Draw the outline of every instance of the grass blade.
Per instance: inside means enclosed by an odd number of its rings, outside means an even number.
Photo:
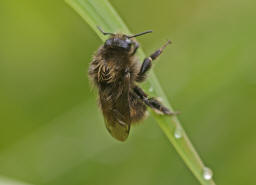
[[[0,176],[0,185],[32,185],[30,184],[26,183],[15,180]]]
[[[211,177],[209,180],[204,178],[204,171],[205,167],[202,161],[193,146],[182,127],[179,121],[176,117],[160,116],[151,111],[152,114],[162,130],[173,145],[177,151],[188,167],[199,181],[203,185],[213,185],[215,184]],[[107,37],[100,33],[96,26],[99,25],[107,32],[123,32],[127,34],[131,34],[129,30],[118,14],[107,0],[66,0],[66,1],[80,16],[87,22],[100,38],[104,41]],[[172,110],[171,106],[168,101],[157,79],[151,70],[148,81],[142,85],[143,89],[151,96],[163,97],[163,103]],[[145,55],[141,49],[138,50],[138,55],[141,59],[145,58]],[[153,91],[149,90],[152,87]]]

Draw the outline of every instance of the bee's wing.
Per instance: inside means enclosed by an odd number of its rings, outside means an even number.
[[[124,123],[124,124],[117,121],[113,122],[105,118],[105,121],[106,127],[110,134],[115,138],[120,141],[125,141],[127,138],[129,134],[130,128],[130,124]]]
[[[106,126],[109,132],[112,136],[118,140],[122,141],[126,140],[129,134],[131,122],[130,113],[129,96],[129,92],[124,92],[114,100],[107,101],[107,99],[102,96],[100,96],[100,102],[105,121]]]

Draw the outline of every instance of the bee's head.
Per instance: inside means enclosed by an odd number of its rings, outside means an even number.
[[[104,32],[100,27],[97,28],[105,35],[111,35],[110,38],[105,41],[104,46],[107,49],[114,49],[119,51],[123,51],[129,53],[132,49],[133,51],[133,46],[137,45],[136,44],[136,41],[133,39],[131,38],[136,37],[147,33],[151,33],[153,31],[148,31],[137,34],[130,36],[124,34],[120,34],[108,33]]]
[[[127,35],[119,34],[115,34],[105,41],[104,46],[106,48],[116,49],[116,50],[129,52],[131,50],[132,46],[134,43],[134,41],[126,36]]]

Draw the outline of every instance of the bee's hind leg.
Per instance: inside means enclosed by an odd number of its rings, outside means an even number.
[[[148,96],[142,89],[137,86],[135,86],[134,89],[134,91],[145,104],[153,109],[156,113],[166,115],[174,115],[178,114],[175,112],[171,112],[168,108],[163,105],[162,104],[160,101],[155,98],[151,97],[153,98],[148,98]]]
[[[155,98],[150,98],[148,99],[147,99],[144,101],[145,103],[146,104],[153,109],[156,113],[160,114],[169,115],[174,115],[178,114],[175,112],[171,112],[167,107],[163,106],[161,102]]]

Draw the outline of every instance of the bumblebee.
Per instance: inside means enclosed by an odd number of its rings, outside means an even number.
[[[146,116],[147,106],[153,109],[158,113],[166,115],[171,115],[176,114],[172,112],[154,97],[149,97],[137,84],[144,81],[147,76],[147,72],[151,69],[153,61],[159,57],[167,45],[171,43],[170,41],[164,44],[161,48],[157,50],[148,57],[144,59],[143,63],[141,64],[135,55],[139,45],[134,38],[151,32],[153,31],[146,31],[135,35],[117,34],[104,32],[99,26],[98,28],[102,34],[110,36],[94,55],[89,68],[89,75],[98,90],[99,98],[99,105],[102,111],[107,129],[113,137],[120,141],[125,141],[129,134],[131,124],[141,121]]]

